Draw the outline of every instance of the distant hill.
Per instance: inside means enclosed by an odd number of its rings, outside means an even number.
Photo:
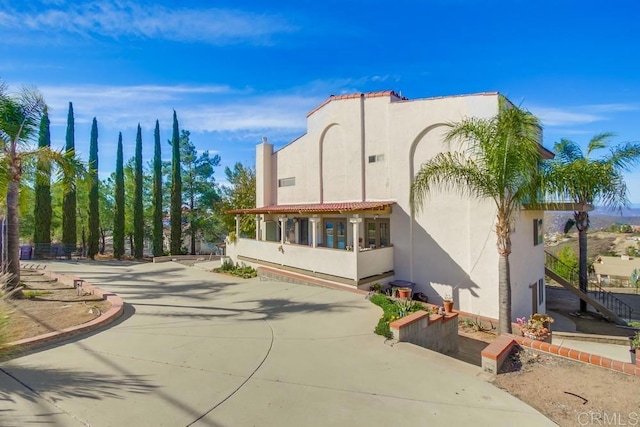
[[[589,213],[590,221],[590,230],[598,230],[606,228],[616,223],[621,224],[640,225],[640,208],[635,207],[623,210],[622,212],[618,212],[607,210],[601,207],[596,207],[593,211]],[[546,211],[544,217],[544,228],[546,233],[562,232],[565,224],[567,220],[573,217],[573,212],[568,212]]]

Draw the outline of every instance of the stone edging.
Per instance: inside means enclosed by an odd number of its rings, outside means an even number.
[[[40,345],[54,341],[65,339],[78,334],[92,331],[108,324],[119,318],[123,314],[124,308],[123,299],[116,294],[107,292],[91,284],[76,276],[68,276],[51,271],[47,271],[46,274],[53,279],[57,279],[60,282],[72,286],[75,280],[83,280],[83,289],[93,294],[101,296],[105,300],[111,302],[111,307],[105,312],[98,317],[88,322],[73,326],[60,330],[8,343],[5,348],[11,350],[19,350]]]
[[[503,334],[485,348],[482,352],[482,364],[483,370],[496,374],[512,348],[516,343],[524,347],[570,359],[581,362],[631,375],[640,376],[640,358],[636,358],[636,364],[618,361],[606,357],[595,355],[577,350],[519,336]]]

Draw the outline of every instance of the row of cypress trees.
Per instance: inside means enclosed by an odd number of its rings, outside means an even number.
[[[49,254],[51,238],[52,203],[50,182],[51,176],[51,167],[49,162],[40,159],[37,163],[37,170],[35,182],[34,231],[35,257]],[[93,117],[87,173],[89,187],[89,231],[87,241],[87,256],[93,259],[99,253],[100,226],[99,215],[98,140],[97,119]],[[173,113],[172,158],[171,224],[171,239],[170,250],[171,254],[179,254],[181,249],[182,228],[181,224],[182,208],[179,127],[175,109]],[[122,132],[118,137],[115,178],[113,244],[114,258],[119,259],[124,255],[125,241],[125,195]],[[76,247],[77,241],[76,220],[77,210],[76,174],[69,171],[63,172],[62,240],[64,255],[69,258]],[[162,166],[159,121],[156,120],[154,134],[153,225],[153,254],[157,256],[163,254]],[[134,234],[134,257],[138,259],[143,258],[144,225],[143,212],[143,188],[142,139],[140,123],[136,135],[134,185]],[[75,148],[75,130],[73,105],[70,101],[67,120],[65,154],[73,157]],[[50,147],[50,122],[46,108],[40,122],[39,147]]]

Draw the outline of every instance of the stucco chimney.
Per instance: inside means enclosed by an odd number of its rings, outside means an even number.
[[[256,207],[261,207],[273,204],[272,173],[272,166],[273,146],[268,142],[267,137],[262,137],[262,142],[256,146]]]

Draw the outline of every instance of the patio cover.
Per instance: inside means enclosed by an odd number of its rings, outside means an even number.
[[[294,213],[299,214],[342,213],[347,212],[356,213],[360,212],[383,213],[390,213],[390,207],[396,202],[392,201],[367,201],[365,202],[342,202],[336,203],[306,204],[274,205],[254,208],[229,210],[227,213],[232,214],[287,214]]]

